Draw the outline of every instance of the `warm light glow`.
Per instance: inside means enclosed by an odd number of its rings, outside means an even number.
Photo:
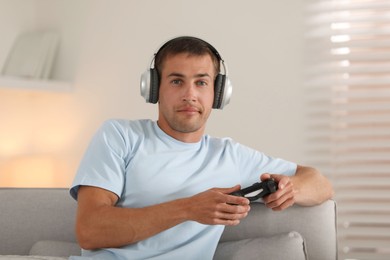
[[[72,181],[77,164],[74,153],[78,150],[74,140],[78,139],[83,126],[82,117],[79,112],[80,107],[74,104],[71,97],[68,93],[58,93],[11,91],[4,89],[0,89],[1,100],[0,105],[0,116],[2,120],[0,128],[0,187],[69,187]]]
[[[1,142],[0,149],[0,158],[9,155],[17,154],[21,151],[25,150],[27,141],[21,137],[20,138],[7,136],[5,135],[0,135],[0,144]],[[16,135],[15,133],[14,136]]]
[[[36,155],[32,156],[21,156],[7,161],[0,164],[0,187],[60,187],[64,185],[63,182],[64,174],[67,174],[67,167],[60,160],[47,156],[39,156]]]

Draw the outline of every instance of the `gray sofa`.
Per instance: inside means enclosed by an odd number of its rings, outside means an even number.
[[[289,259],[332,260],[337,258],[336,223],[336,211],[334,201],[329,200],[322,204],[314,207],[306,207],[294,206],[282,212],[273,212],[260,203],[252,203],[250,215],[237,226],[226,228],[217,249],[215,259]],[[65,259],[70,255],[80,255],[80,250],[75,240],[74,223],[77,204],[70,196],[67,189],[52,189],[0,188],[0,255],[0,259]]]

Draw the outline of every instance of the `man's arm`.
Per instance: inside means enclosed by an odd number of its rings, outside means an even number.
[[[78,241],[81,247],[85,249],[93,249],[111,247],[119,247],[133,243],[147,238],[181,223],[189,220],[196,221],[203,224],[237,225],[242,218],[246,217],[250,208],[249,201],[245,198],[228,195],[227,194],[239,189],[239,186],[221,189],[211,189],[188,198],[180,199],[143,208],[121,208],[114,206],[117,202],[118,198],[115,194],[109,191],[95,187],[85,186],[81,186],[78,192],[78,208],[76,222],[76,233]]]
[[[331,198],[332,198],[334,192],[331,184],[327,178],[314,168],[302,166],[298,165],[295,175],[290,177],[277,174],[264,174],[261,176],[261,180],[265,180],[271,177],[275,179],[278,183],[278,191],[264,198],[264,202],[266,206],[274,210],[282,210],[291,206],[296,203],[296,204],[304,206],[311,206],[319,204]]]

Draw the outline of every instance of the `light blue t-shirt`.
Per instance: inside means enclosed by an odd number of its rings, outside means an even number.
[[[130,121],[126,120],[110,120],[105,122],[93,138],[85,154],[75,178],[70,193],[76,200],[79,185],[95,186],[114,192],[119,198],[117,207],[136,208],[144,207],[194,195],[214,187],[221,188],[231,187],[238,184],[243,187],[247,187],[260,180],[260,175],[264,173],[275,173],[289,175],[295,175],[297,164],[280,159],[269,157],[255,150],[235,142],[228,138],[213,138],[205,134],[198,143],[185,143],[172,138],[160,129],[156,122],[149,120]],[[83,256],[89,256],[97,259],[212,259],[218,242],[224,228],[222,225],[206,225],[191,221],[187,221],[142,241],[119,248],[104,249],[91,251],[83,250]]]

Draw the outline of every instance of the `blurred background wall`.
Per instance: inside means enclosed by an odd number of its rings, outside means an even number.
[[[0,67],[5,64],[7,56],[17,35],[32,30],[54,30],[60,33],[60,44],[51,77],[52,81],[69,83],[70,87],[65,90],[48,87],[40,88],[40,82],[15,84],[0,79],[0,186],[69,187],[81,158],[94,132],[107,118],[122,118],[133,119],[146,118],[157,119],[157,106],[145,103],[139,93],[139,79],[141,74],[149,65],[154,52],[167,40],[180,35],[193,35],[204,39],[216,47],[228,65],[229,76],[234,85],[231,103],[223,111],[215,110],[209,121],[207,131],[212,136],[229,136],[238,141],[273,156],[280,157],[304,164],[305,134],[304,88],[302,83],[303,33],[302,0],[286,1],[278,0],[268,1],[248,0],[244,1],[208,0],[172,0],[158,1],[146,0],[0,0]]]

